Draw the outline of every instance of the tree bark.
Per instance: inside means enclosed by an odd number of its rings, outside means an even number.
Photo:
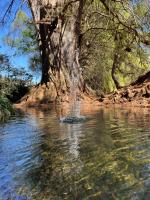
[[[58,93],[61,91],[65,92],[71,90],[71,80],[76,80],[76,85],[81,89],[83,84],[83,80],[80,71],[80,65],[79,61],[80,53],[80,30],[83,8],[83,0],[76,0],[72,1],[70,0],[66,1],[62,0],[28,0],[36,27],[41,55],[42,63],[42,74],[41,83],[47,85],[50,81],[54,84]]]
[[[118,52],[115,52],[114,55],[113,64],[112,68],[111,73],[112,78],[117,89],[120,89],[121,87],[118,80],[117,79],[115,74],[116,70],[119,66],[120,62],[120,56]]]
[[[119,34],[117,30],[114,36],[115,47],[114,52],[113,63],[111,73],[112,78],[116,87],[116,89],[120,89],[121,87],[119,82],[115,74],[117,69],[119,69],[119,66],[121,62],[121,57],[120,52],[122,49],[121,45],[120,47],[121,41],[121,37],[120,32]]]

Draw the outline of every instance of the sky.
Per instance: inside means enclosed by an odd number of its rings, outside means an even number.
[[[29,56],[27,55],[18,56],[14,56],[14,55],[16,52],[16,50],[12,48],[5,44],[4,39],[10,31],[11,23],[13,20],[18,9],[20,8],[27,13],[28,16],[31,16],[31,14],[26,4],[21,5],[22,0],[15,0],[15,3],[10,14],[7,17],[7,23],[4,23],[4,25],[0,24],[0,53],[2,54],[6,54],[10,57],[10,61],[12,65],[12,66],[17,67],[23,67],[28,71],[29,71],[28,66]],[[3,17],[6,10],[10,2],[10,0],[0,0],[0,22],[2,18]],[[35,76],[37,77],[34,77],[34,82],[39,82],[40,78],[40,77]],[[19,6],[22,5],[22,8]]]
[[[6,54],[10,56],[10,60],[13,66],[18,67],[16,66],[21,66],[27,68],[28,62],[28,56],[22,55],[24,56],[12,56],[15,54],[15,50],[10,47],[9,47],[4,43],[4,39],[8,33],[9,33],[11,24],[10,24],[13,19],[18,7],[20,7],[17,2],[16,6],[13,7],[12,12],[8,18],[7,19],[7,24],[5,23],[4,25],[0,25],[0,53],[2,53]],[[5,11],[10,1],[11,0],[4,0],[6,1],[0,0],[0,18],[1,20],[4,15]],[[27,11],[27,10],[24,5],[23,9]],[[18,2],[17,0],[15,1]]]

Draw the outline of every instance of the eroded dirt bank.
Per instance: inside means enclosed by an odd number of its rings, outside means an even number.
[[[99,98],[99,100],[101,103],[101,105],[119,105],[131,106],[150,107],[150,71],[145,74],[139,77],[136,81],[132,82],[129,86],[123,87],[118,90],[114,92]]]
[[[87,88],[84,92],[77,88],[76,95],[73,94],[73,95],[68,91],[63,92],[62,90],[57,91],[53,84],[52,83],[48,83],[48,85],[42,84],[41,86],[40,84],[32,87],[32,89],[16,104],[13,105],[16,107],[48,107],[52,105],[62,105],[66,107],[67,106],[76,100],[81,102],[81,104],[89,104],[100,105],[100,102],[96,95],[94,91],[87,87]]]
[[[82,104],[90,104],[102,106],[110,106],[110,108],[113,104],[115,106],[138,107],[150,107],[150,71],[145,74],[141,76],[135,81],[130,84],[130,85],[123,87],[116,91],[112,93],[105,95],[101,97],[96,97],[96,96],[92,90],[86,90],[84,93],[79,91],[77,93],[77,100],[81,99],[80,100]],[[69,95],[69,92],[64,94],[59,95],[56,91],[52,84],[47,85],[49,86],[43,85],[38,85],[33,87],[28,94],[27,94],[21,99],[19,103],[14,106],[19,107],[33,107],[50,106],[53,104],[60,104],[65,105],[65,106],[69,104],[73,101]]]

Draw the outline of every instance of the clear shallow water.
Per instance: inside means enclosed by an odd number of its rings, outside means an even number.
[[[60,123],[55,111],[45,111],[47,112],[38,111],[31,114],[21,114],[11,119],[8,123],[0,125],[0,200],[25,200],[29,199],[42,200],[78,200],[82,199],[99,200],[150,200],[150,114],[148,111],[144,112],[142,110],[133,112],[120,110],[99,109],[98,111],[91,114],[88,112],[89,119],[75,124]]]

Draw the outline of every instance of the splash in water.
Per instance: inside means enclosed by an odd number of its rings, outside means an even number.
[[[85,116],[81,116],[80,113],[80,103],[82,102],[78,101],[74,101],[72,105],[71,106],[70,112],[68,116],[66,117],[62,117],[60,118],[60,122],[67,123],[79,123],[85,120],[86,118]]]

